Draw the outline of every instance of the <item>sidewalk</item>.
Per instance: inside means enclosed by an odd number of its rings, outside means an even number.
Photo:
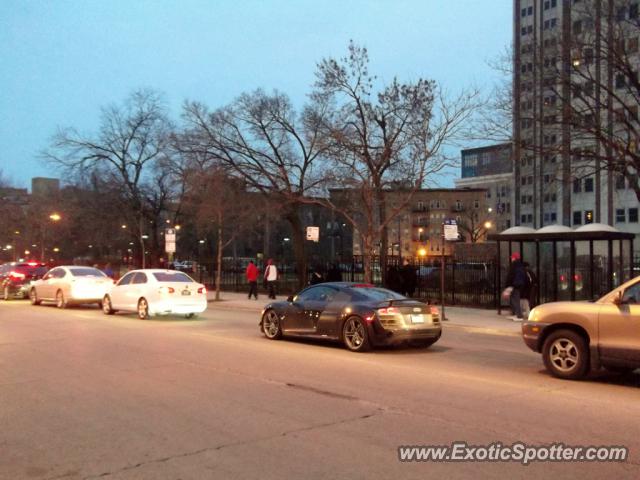
[[[475,308],[453,307],[445,306],[445,314],[448,321],[443,323],[444,327],[460,328],[470,332],[511,336],[521,336],[521,323],[511,321],[509,314],[498,315],[494,309],[489,310]],[[253,312],[259,315],[266,304],[271,302],[266,295],[260,295],[257,301],[253,299],[249,300],[246,293],[225,291],[220,293],[221,301],[215,301],[215,292],[207,292],[209,304],[209,309],[234,310]],[[285,301],[287,296],[278,296],[276,301]]]

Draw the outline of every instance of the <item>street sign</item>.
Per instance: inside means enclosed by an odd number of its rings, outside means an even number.
[[[319,227],[315,226],[308,226],[306,229],[306,238],[311,241],[318,242],[319,240]]]
[[[458,227],[455,219],[445,219],[443,224],[444,240],[447,241],[455,241],[459,240]]]
[[[176,230],[173,228],[167,228],[165,231],[165,249],[166,253],[176,253]]]

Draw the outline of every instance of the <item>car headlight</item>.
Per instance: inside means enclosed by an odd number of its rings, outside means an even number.
[[[534,322],[538,321],[538,312],[536,307],[529,312],[528,319],[528,321]]]

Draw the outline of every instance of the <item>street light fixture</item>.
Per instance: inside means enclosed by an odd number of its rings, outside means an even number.
[[[492,227],[492,223],[490,221],[486,221],[484,224],[485,229],[487,229],[487,230],[491,228]]]
[[[52,213],[49,217],[52,221],[56,222],[60,220],[61,220],[62,217],[57,213]]]
[[[179,231],[181,229],[181,225],[175,225],[175,230]]]
[[[126,224],[122,224],[121,227],[123,229],[127,229],[127,225]]]

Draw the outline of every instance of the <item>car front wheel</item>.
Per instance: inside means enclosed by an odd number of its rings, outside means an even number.
[[[149,307],[146,299],[145,298],[141,298],[138,303],[137,311],[138,313],[138,317],[142,320],[148,319],[149,317]]]
[[[343,328],[343,340],[345,345],[350,351],[359,352],[370,350],[370,344],[366,325],[364,323],[359,317],[350,317],[345,322]]]
[[[36,290],[34,289],[36,288],[32,288],[29,293],[29,296],[31,304],[36,306],[39,305],[40,305],[41,301],[38,299]]]
[[[263,315],[262,324],[262,328],[265,336],[269,339],[273,340],[278,339],[282,337],[282,330],[281,326],[280,319],[277,314],[274,310],[269,310]]]
[[[67,302],[62,291],[59,290],[56,294],[56,304],[57,308],[63,309],[67,307]]]
[[[104,314],[108,315],[112,315],[116,312],[115,311],[112,307],[111,301],[109,296],[105,295],[102,302],[102,309]]]
[[[576,380],[582,378],[587,374],[589,366],[589,352],[587,342],[583,336],[571,330],[560,330],[550,334],[544,342],[542,354],[545,366],[550,373],[559,378]]]

